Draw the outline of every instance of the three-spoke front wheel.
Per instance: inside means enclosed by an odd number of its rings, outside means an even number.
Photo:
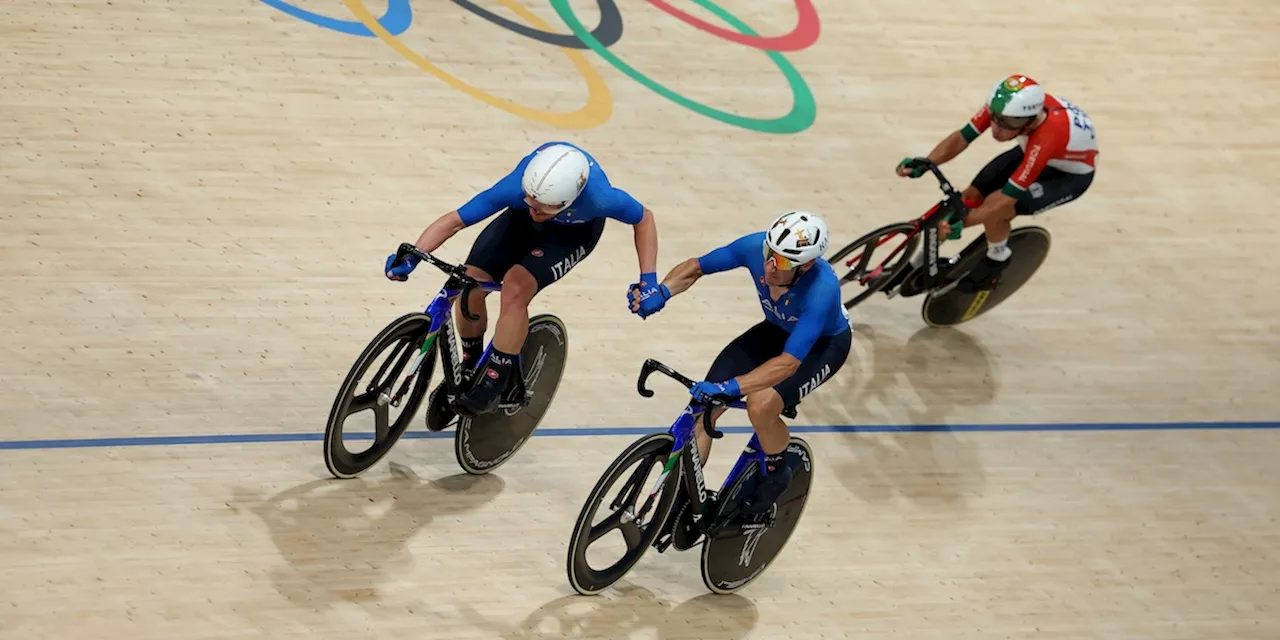
[[[845,308],[849,309],[865,300],[878,291],[903,270],[910,268],[910,259],[915,251],[920,238],[914,234],[916,227],[910,221],[883,226],[853,241],[827,259],[839,275],[843,271],[840,282]]]
[[[421,352],[431,326],[431,317],[421,313],[411,313],[398,318],[383,329],[369,344],[357,359],[339,390],[328,418],[324,439],[324,455],[327,468],[337,478],[352,478],[362,473],[383,458],[407,429],[425,396],[436,363],[436,345],[431,344],[426,353]],[[373,441],[367,448],[349,447],[354,442]],[[375,363],[379,363],[371,377],[365,378]]]
[[[671,513],[679,487],[678,466],[668,475],[656,500],[647,513],[639,513],[670,455],[674,440],[669,433],[657,433],[640,438],[613,461],[588,496],[579,516],[569,542],[567,564],[569,582],[577,592],[584,595],[593,595],[607,588],[623,577],[645,553],[661,532]],[[596,521],[602,506],[608,514]]]

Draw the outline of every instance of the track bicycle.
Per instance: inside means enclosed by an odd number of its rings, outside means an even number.
[[[458,415],[452,404],[467,389],[452,310],[454,302],[461,295],[461,311],[468,319],[478,319],[469,308],[468,297],[472,290],[501,291],[501,284],[479,281],[467,275],[465,266],[450,264],[405,242],[397,249],[397,262],[411,253],[446,274],[446,282],[424,312],[408,313],[391,322],[370,342],[353,364],[332,405],[324,435],[324,455],[327,468],[337,478],[354,478],[381,460],[407,430],[424,400],[437,360],[443,360],[443,380],[430,397],[426,420],[429,431],[440,431],[456,424],[454,453],[460,466],[470,474],[488,474],[509,460],[529,439],[549,407],[563,373],[567,356],[567,328],[557,316],[545,314],[530,317],[527,337],[516,362],[522,375],[513,375],[495,411],[477,416]],[[368,440],[369,433],[345,433],[346,419],[369,410],[373,415],[372,445],[360,452],[347,448],[347,440]],[[473,370],[482,371],[493,348],[490,342]],[[371,379],[361,385],[360,380],[385,355]]]

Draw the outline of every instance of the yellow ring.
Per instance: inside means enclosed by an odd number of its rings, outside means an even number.
[[[490,94],[470,85],[447,73],[407,47],[401,40],[388,32],[367,9],[361,0],[342,0],[348,9],[371,31],[404,57],[425,71],[435,76],[452,87],[474,98],[519,117],[563,128],[590,128],[606,122],[610,117],[612,104],[609,90],[603,79],[591,66],[582,52],[562,48],[586,82],[588,90],[587,104],[574,112],[560,112],[540,110],[517,104]],[[546,31],[551,30],[552,26],[511,0],[497,0],[504,6],[517,14],[533,27]]]

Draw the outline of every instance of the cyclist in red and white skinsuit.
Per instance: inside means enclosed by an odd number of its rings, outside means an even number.
[[[986,103],[963,128],[950,134],[930,152],[927,158],[939,166],[956,157],[989,128],[997,141],[1004,142],[1017,138],[1019,145],[996,157],[982,169],[962,195],[970,211],[964,223],[969,226],[984,225],[988,248],[987,258],[965,278],[969,290],[985,290],[995,286],[1011,255],[1007,242],[1015,215],[1034,215],[1079,198],[1090,186],[1094,176],[1098,146],[1091,120],[1080,108],[1066,100],[1047,94],[1037,82],[1023,75],[1012,75],[997,83]],[[910,169],[905,159],[896,170],[900,176],[916,178],[926,173],[924,169]],[[945,236],[950,230],[944,222],[939,234]],[[918,254],[911,262],[917,265],[923,260]]]

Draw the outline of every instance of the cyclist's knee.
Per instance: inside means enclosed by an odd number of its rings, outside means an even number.
[[[538,292],[538,283],[532,274],[520,265],[516,265],[509,270],[505,276],[502,283],[501,298],[504,304],[520,304],[527,305]]]
[[[769,421],[778,417],[784,408],[781,396],[773,387],[749,393],[746,402],[748,415],[754,425],[759,421]]]
[[[1001,208],[994,212],[988,220],[983,223],[984,227],[992,223],[1000,224],[1003,226],[1013,220],[1019,215],[1019,211],[1022,207],[1016,205],[1005,208]]]
[[[971,185],[962,191],[961,196],[966,205],[972,207],[980,205],[985,199],[982,193],[976,186]]]

